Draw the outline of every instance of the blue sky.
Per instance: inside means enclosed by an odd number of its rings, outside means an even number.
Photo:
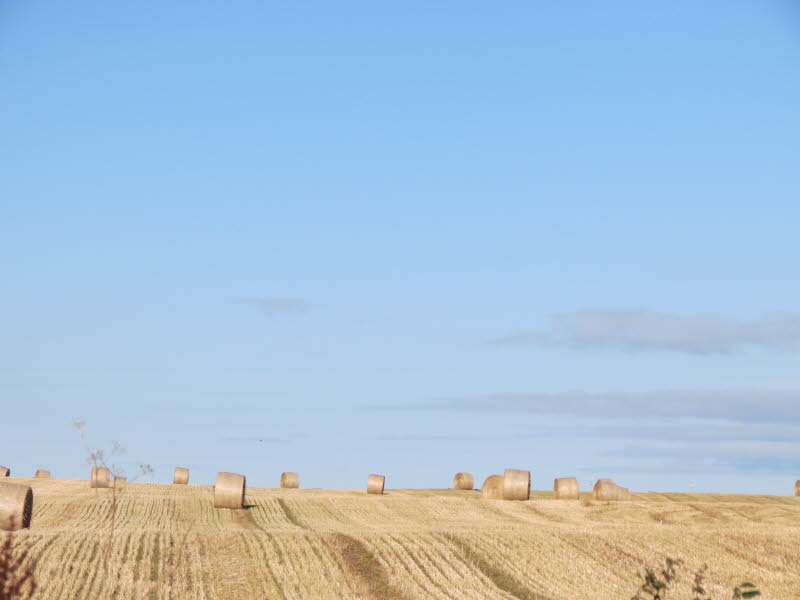
[[[217,470],[242,471],[253,485],[276,486],[282,470],[299,471],[303,487],[363,487],[369,472],[385,473],[388,487],[448,487],[456,470],[483,477],[509,467],[531,469],[534,488],[550,488],[553,477],[576,475],[584,486],[603,475],[635,489],[787,493],[800,475],[800,284],[798,268],[800,113],[800,11],[791,1],[719,1],[702,2],[424,3],[208,3],[3,2],[0,9],[0,393],[4,421],[0,460],[21,475],[43,466],[64,477],[84,477],[86,469],[73,421],[84,418],[93,446],[123,442],[122,469],[152,463],[155,480],[168,480],[175,465],[189,466],[194,482],[211,483]]]

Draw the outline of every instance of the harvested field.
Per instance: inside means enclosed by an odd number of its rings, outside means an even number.
[[[562,600],[584,598],[617,600],[630,598],[638,586],[637,572],[645,565],[660,565],[666,556],[685,560],[687,573],[683,587],[669,598],[689,598],[690,573],[707,562],[711,596],[728,599],[732,586],[746,579],[759,584],[765,599],[797,598],[800,593],[800,497],[700,494],[634,493],[628,502],[605,503],[592,500],[590,493],[581,493],[581,500],[554,500],[552,492],[532,491],[530,501],[483,500],[479,491],[439,490],[387,490],[383,496],[366,495],[363,490],[332,490],[247,488],[245,510],[213,509],[213,486],[128,483],[117,494],[117,508],[112,529],[112,489],[90,489],[85,481],[10,478],[33,488],[35,500],[31,529],[15,533],[15,545],[30,545],[41,599],[162,598],[209,600],[285,599],[517,599]]]

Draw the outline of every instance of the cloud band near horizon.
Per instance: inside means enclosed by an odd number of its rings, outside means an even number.
[[[551,317],[547,329],[522,329],[507,335],[487,340],[487,345],[517,345],[584,350],[615,349],[627,352],[666,351],[699,355],[727,354],[746,348],[762,348],[781,351],[793,350],[800,346],[800,313],[780,313],[756,319],[728,319],[694,315],[678,315],[640,309],[618,308],[596,308],[558,314]]]
[[[580,391],[571,391],[556,393],[497,393],[428,400],[377,407],[388,410],[423,410],[453,412],[521,413],[562,415],[591,419],[614,418],[685,418],[766,423],[800,423],[800,389],[731,388],[727,389],[697,389],[657,391],[592,393]]]

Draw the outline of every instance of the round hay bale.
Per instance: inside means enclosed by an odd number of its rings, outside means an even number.
[[[0,482],[0,530],[13,531],[30,527],[33,503],[33,494],[32,489],[28,486],[4,482]]]
[[[529,500],[530,496],[530,471],[511,469],[505,469],[503,479],[503,499],[508,500]]]
[[[493,474],[486,478],[481,488],[482,497],[488,499],[502,499],[503,495],[503,476],[498,474]]]
[[[800,496],[800,480],[797,480],[795,484],[794,490],[795,494],[794,495],[796,496]]]
[[[385,481],[385,476],[376,474],[370,474],[368,478],[367,491],[368,494],[376,494],[380,495],[384,493]]]
[[[599,479],[593,487],[593,497],[597,500],[615,500],[617,492],[616,489],[617,487],[611,479]]]
[[[0,466],[0,477],[10,477],[10,469],[6,467],[2,466]]]
[[[299,488],[299,474],[294,472],[282,472],[280,479],[280,487],[283,488],[294,489]]]
[[[111,477],[110,470],[105,467],[93,467],[91,473],[90,484],[90,488],[111,488]]]
[[[474,490],[474,478],[472,474],[464,472],[460,472],[455,475],[453,482],[454,489],[461,490]]]
[[[174,469],[173,484],[184,485],[188,484],[189,480],[189,468],[177,467]]]
[[[221,508],[242,509],[244,505],[246,483],[246,479],[244,475],[226,472],[219,472],[216,481],[214,488],[214,508]]]
[[[34,476],[36,478],[51,478],[51,474],[50,471],[41,469],[37,469]]]
[[[618,485],[609,479],[599,479],[596,483],[593,489],[593,495],[596,500],[601,501],[619,501],[630,500],[630,494],[629,490]]]
[[[116,488],[122,488],[127,481],[127,477],[115,477],[113,481],[113,486]]]
[[[578,480],[574,477],[564,477],[554,479],[554,495],[556,499],[572,499],[576,500],[579,499],[579,487]]]

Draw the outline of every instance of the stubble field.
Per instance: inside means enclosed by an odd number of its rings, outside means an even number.
[[[30,547],[40,599],[186,599],[209,600],[313,599],[540,599],[629,599],[640,583],[637,571],[662,564],[666,556],[686,561],[684,583],[670,598],[690,598],[691,573],[707,562],[709,590],[715,598],[729,599],[732,586],[745,580],[756,582],[766,599],[800,598],[800,497],[661,493],[635,493],[631,502],[601,503],[590,501],[588,493],[579,501],[553,500],[551,492],[533,492],[529,502],[485,501],[478,491],[432,490],[388,490],[384,496],[368,496],[361,490],[287,490],[248,487],[245,510],[213,509],[211,486],[128,483],[121,491],[89,489],[87,481],[11,478],[12,482],[31,484],[35,495],[32,529],[15,534],[15,547]]]

